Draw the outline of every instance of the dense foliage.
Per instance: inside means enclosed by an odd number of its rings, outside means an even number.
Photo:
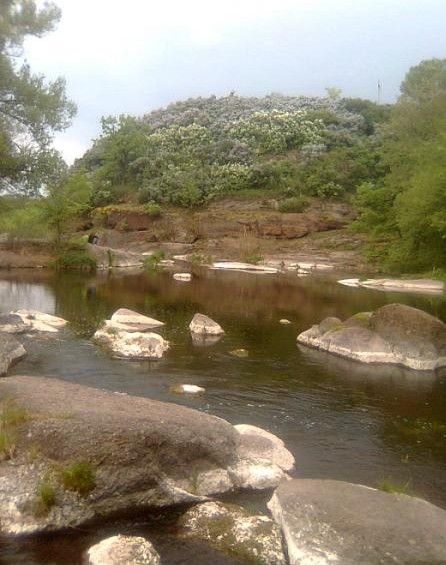
[[[51,146],[53,132],[66,128],[75,112],[75,107],[66,97],[64,80],[59,78],[53,82],[46,82],[43,76],[34,74],[26,63],[21,64],[21,49],[24,39],[29,35],[39,37],[52,29],[60,16],[59,9],[52,4],[46,4],[39,11],[34,0],[1,0],[0,5],[0,188],[2,192],[33,194],[38,193],[41,188],[58,180],[65,169],[65,165],[61,157]]]
[[[335,196],[350,191],[355,183],[369,177],[369,164],[364,157],[356,167],[353,162],[357,154],[363,153],[377,121],[383,120],[384,108],[375,109],[376,121],[373,112],[376,104],[364,101],[349,111],[346,101],[330,98],[289,97],[276,94],[260,98],[245,98],[233,94],[225,97],[196,98],[172,104],[163,110],[157,110],[139,119],[127,116],[105,118],[102,122],[102,135],[75,167],[86,172],[93,185],[92,204],[97,206],[135,199],[141,203],[152,201],[190,207],[200,205],[221,195],[252,189],[270,189],[286,196],[300,195],[303,191],[310,195]]]
[[[393,109],[390,121],[384,130],[381,139],[381,174],[374,179],[370,179],[359,187],[356,200],[361,214],[356,226],[374,236],[375,248],[379,259],[391,268],[408,272],[446,268],[446,60],[432,60],[423,62],[409,71],[401,87],[401,97]]]

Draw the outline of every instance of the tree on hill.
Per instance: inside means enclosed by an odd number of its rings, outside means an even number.
[[[38,9],[34,0],[1,0],[0,5],[0,191],[18,194],[37,194],[41,187],[57,180],[65,168],[62,158],[51,146],[53,133],[67,128],[76,111],[75,106],[66,96],[64,79],[59,78],[52,82],[47,82],[42,75],[33,74],[28,64],[21,62],[23,41],[28,36],[40,37],[53,29],[60,17],[60,10],[54,4],[45,4],[43,8]]]

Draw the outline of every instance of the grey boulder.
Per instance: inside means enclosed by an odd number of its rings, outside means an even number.
[[[179,521],[179,535],[183,537],[199,539],[207,542],[216,549],[225,553],[236,556],[243,556],[247,561],[262,565],[281,565],[287,563],[282,548],[282,536],[279,528],[269,517],[261,515],[250,515],[247,511],[240,507],[219,502],[207,502],[195,506],[186,512]]]
[[[446,366],[446,324],[437,318],[420,310],[401,304],[391,304],[378,309],[372,313],[360,313],[350,318],[343,323],[335,318],[328,318],[297,336],[297,343],[319,349],[337,355],[366,363],[386,363],[399,365],[418,370],[435,370]]]
[[[160,565],[160,557],[150,542],[144,538],[137,536],[129,536],[117,535],[105,539],[90,548],[87,553],[87,565]]]
[[[281,527],[286,542],[290,564],[315,563],[322,565],[333,563],[348,565],[386,563],[446,563],[446,511],[439,508],[421,499],[400,494],[389,494],[365,486],[330,480],[297,479],[282,483],[275,492],[268,506],[275,520]]]
[[[0,333],[0,375],[5,375],[10,367],[21,359],[26,355],[26,351],[22,344],[14,337],[12,335]]]

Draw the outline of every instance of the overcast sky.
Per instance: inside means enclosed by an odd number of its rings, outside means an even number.
[[[139,115],[185,97],[211,94],[222,95],[234,90],[241,95],[261,95],[269,93],[320,95],[330,86],[337,86],[347,96],[359,96],[377,100],[377,81],[382,80],[384,100],[393,101],[398,94],[399,85],[409,67],[427,58],[446,57],[446,0],[127,0],[54,0],[62,9],[62,19],[56,31],[40,39],[27,39],[25,54],[33,69],[52,78],[62,75],[66,78],[69,96],[78,104],[78,114],[70,129],[56,138],[56,144],[69,162],[82,154],[99,131],[99,120],[102,115],[127,113]]]

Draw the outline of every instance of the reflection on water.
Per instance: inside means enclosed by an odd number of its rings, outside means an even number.
[[[177,283],[167,272],[152,275],[117,273],[91,277],[42,273],[8,274],[1,283],[4,311],[20,306],[30,306],[53,312],[70,320],[70,330],[56,338],[41,336],[25,338],[28,357],[14,368],[14,372],[57,377],[93,386],[180,403],[223,417],[234,423],[250,423],[268,429],[283,438],[297,459],[297,476],[340,479],[374,486],[382,477],[409,484],[412,491],[446,508],[446,375],[414,372],[395,367],[371,367],[296,346],[296,334],[329,315],[345,318],[359,311],[372,310],[387,303],[398,301],[421,308],[446,320],[446,302],[444,297],[426,297],[344,287],[327,278],[265,277],[240,273],[212,272],[202,270],[189,284]],[[100,322],[121,306],[130,308],[166,322],[162,332],[172,345],[165,358],[157,362],[128,362],[111,359],[88,340]],[[196,311],[207,314],[220,323],[227,333],[216,343],[203,348],[192,341],[187,325]],[[177,382],[195,384],[206,388],[206,394],[190,398],[169,394],[169,387]],[[246,348],[250,356],[242,359],[230,355],[230,350]],[[278,322],[283,317],[293,323],[285,327]],[[15,289],[11,299],[7,288]],[[17,304],[17,295],[23,299],[23,304]]]

